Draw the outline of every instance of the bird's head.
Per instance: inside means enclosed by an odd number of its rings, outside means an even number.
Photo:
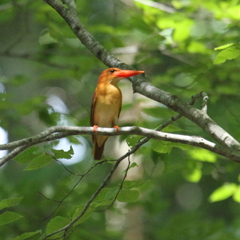
[[[109,83],[115,85],[119,82],[119,80],[137,75],[144,73],[144,71],[127,70],[123,70],[116,68],[110,68],[105,70],[101,73],[101,74],[99,78],[99,83]]]

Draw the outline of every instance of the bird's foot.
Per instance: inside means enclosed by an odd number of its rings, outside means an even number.
[[[97,132],[98,125],[94,125],[93,128],[94,132]]]
[[[116,130],[117,133],[119,128],[118,126],[114,126],[114,127]]]

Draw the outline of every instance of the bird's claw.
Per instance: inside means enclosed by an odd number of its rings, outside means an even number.
[[[93,128],[94,132],[97,132],[98,125],[94,125]]]

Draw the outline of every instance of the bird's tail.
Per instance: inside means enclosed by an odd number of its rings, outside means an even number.
[[[100,146],[99,147],[96,141],[94,144],[93,153],[93,155],[95,160],[101,160],[103,154],[105,142]]]

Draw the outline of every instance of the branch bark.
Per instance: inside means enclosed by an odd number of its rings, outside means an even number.
[[[136,135],[143,136],[149,139],[151,138],[158,140],[179,143],[186,144],[197,147],[203,148],[235,161],[240,162],[240,157],[232,152],[226,147],[220,147],[216,144],[201,137],[197,136],[189,136],[178,134],[167,133],[140,127],[133,126],[131,127],[120,127],[116,133],[115,128],[98,128],[97,134],[102,135],[112,136],[119,135]],[[5,144],[0,145],[0,150],[8,150],[14,148],[16,148],[4,157],[0,159],[0,166],[4,165],[8,161],[12,158],[19,154],[27,148],[42,142],[50,141],[62,138],[67,136],[74,135],[89,135],[96,134],[93,129],[93,127],[72,127],[60,126],[56,126],[48,129],[34,136],[17,141],[12,142]]]

